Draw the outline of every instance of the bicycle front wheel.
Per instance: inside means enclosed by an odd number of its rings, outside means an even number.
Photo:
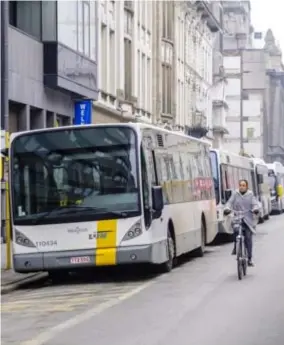
[[[242,280],[243,276],[243,268],[242,247],[242,242],[240,239],[239,242],[237,244],[237,269],[238,279],[241,280]]]

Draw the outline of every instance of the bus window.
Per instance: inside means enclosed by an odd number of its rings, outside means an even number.
[[[142,191],[143,199],[144,213],[145,227],[148,229],[151,223],[151,216],[150,197],[150,189],[147,171],[147,166],[144,151],[142,145],[141,148],[141,165],[142,185]]]
[[[217,156],[216,152],[212,151],[211,150],[210,155],[211,167],[214,184],[215,194],[216,199],[216,203],[219,204],[220,200],[220,192],[221,194],[220,185],[221,187],[220,181],[218,165]]]

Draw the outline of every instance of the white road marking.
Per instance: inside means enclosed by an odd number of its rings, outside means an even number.
[[[117,299],[105,302],[93,308],[78,315],[43,332],[34,338],[21,343],[21,345],[44,345],[48,341],[55,337],[60,333],[77,325],[85,321],[90,319],[94,316],[99,314],[105,311],[110,308],[115,306],[137,294],[151,285],[156,281],[154,280],[142,285],[133,290],[122,295],[117,297]]]

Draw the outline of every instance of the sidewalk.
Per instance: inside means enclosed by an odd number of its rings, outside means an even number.
[[[12,269],[8,270],[4,269],[6,268],[6,248],[5,244],[1,244],[1,294],[5,294],[17,289],[25,285],[41,279],[47,276],[47,273],[43,272],[26,274],[17,273]]]

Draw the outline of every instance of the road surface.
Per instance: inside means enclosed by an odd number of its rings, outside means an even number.
[[[93,282],[67,283],[60,285],[44,285],[14,292],[2,297],[2,344],[33,345],[111,345],[241,345],[280,345],[284,343],[284,216],[275,216],[264,224],[259,226],[256,238],[255,260],[256,266],[248,271],[248,276],[242,281],[238,281],[236,274],[236,262],[230,254],[232,248],[231,244],[211,247],[204,258],[187,260],[170,274],[146,278],[139,274],[133,279],[123,277],[120,281],[113,276],[100,281],[100,276]]]

